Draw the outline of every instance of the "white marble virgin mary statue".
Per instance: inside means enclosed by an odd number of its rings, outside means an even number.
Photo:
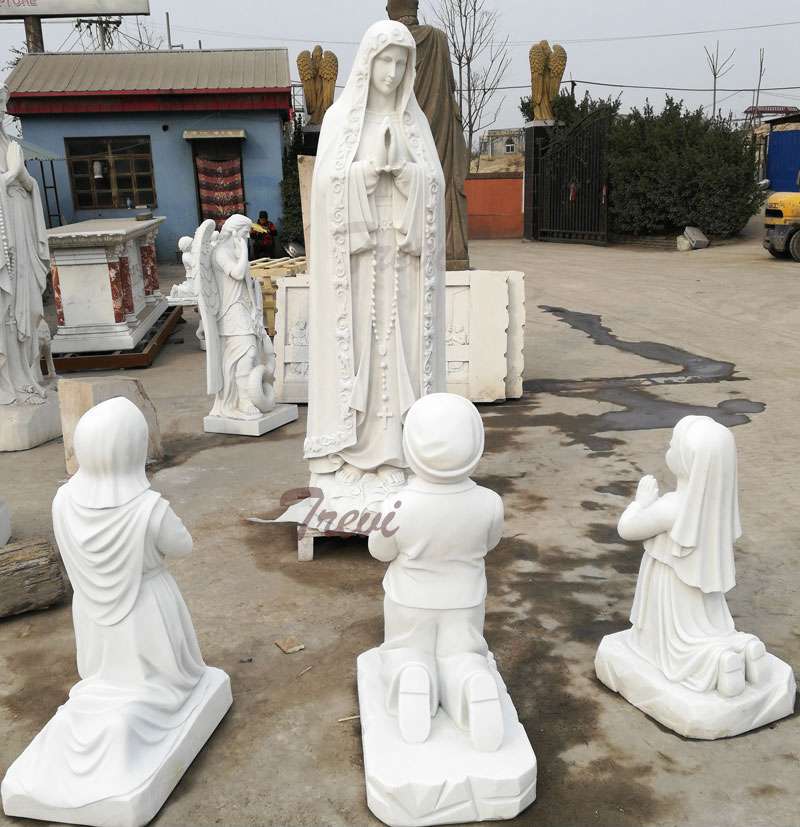
[[[407,462],[403,452],[402,427],[404,416],[418,397],[445,390],[445,225],[443,173],[428,122],[414,97],[415,43],[408,29],[400,23],[385,20],[370,27],[364,36],[344,92],[325,115],[313,179],[311,216],[313,232],[309,321],[310,365],[308,427],[304,450],[314,480],[333,479],[355,485],[367,474],[375,474],[379,484],[389,489],[404,484]]]
[[[39,364],[39,343],[38,330],[43,318],[43,295],[49,269],[49,249],[38,185],[26,170],[22,148],[19,143],[9,138],[0,123],[0,405],[19,403],[42,404],[46,396]],[[0,115],[5,116],[7,91],[4,87],[0,89]]]

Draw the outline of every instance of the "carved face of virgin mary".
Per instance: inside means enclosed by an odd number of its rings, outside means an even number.
[[[388,96],[396,93],[403,81],[408,64],[409,52],[405,47],[393,44],[387,46],[376,55],[372,62],[370,84],[370,92],[374,92],[382,96]]]

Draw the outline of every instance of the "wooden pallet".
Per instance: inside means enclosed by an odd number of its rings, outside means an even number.
[[[183,309],[180,305],[167,309],[134,349],[129,351],[112,351],[93,353],[82,353],[54,355],[54,362],[57,373],[65,373],[81,371],[144,368],[150,367],[182,318]]]
[[[284,257],[275,259],[260,259],[250,262],[250,275],[261,285],[264,321],[265,327],[270,336],[275,336],[275,322],[277,279],[288,276],[293,276],[306,271],[306,257],[300,257],[296,258]]]

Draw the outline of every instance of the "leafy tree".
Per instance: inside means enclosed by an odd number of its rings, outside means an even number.
[[[682,102],[667,96],[663,110],[657,114],[649,101],[640,109],[636,107],[627,114],[619,114],[621,98],[593,99],[588,93],[578,102],[573,95],[563,92],[553,101],[558,130],[568,129],[589,115],[608,107],[612,116],[608,145],[609,219],[611,231],[618,234],[662,235],[682,232],[687,225],[696,226],[711,235],[727,237],[738,233],[760,206],[763,196],[757,185],[755,146],[750,131],[739,127],[730,119],[706,118],[701,110],[689,111]],[[520,112],[529,120],[531,112],[530,98],[522,98]]]
[[[700,109],[691,112],[679,101],[667,96],[663,111],[657,114],[648,101],[642,109],[634,108],[629,114],[614,118],[609,139],[610,222],[614,232],[640,235],[680,233],[687,225],[699,227],[708,234],[725,237],[738,233],[760,206],[763,196],[757,185],[755,147],[750,132],[737,126],[731,119],[708,119]]]

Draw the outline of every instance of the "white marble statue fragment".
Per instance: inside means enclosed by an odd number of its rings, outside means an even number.
[[[198,287],[196,283],[196,272],[192,257],[193,236],[182,236],[178,241],[178,249],[181,254],[181,260],[185,270],[186,277],[183,282],[172,286],[169,298],[170,304],[196,304],[198,300]]]
[[[205,221],[196,231],[191,250],[191,265],[194,269],[206,346],[207,392],[215,397],[213,408],[204,421],[205,432],[240,434],[259,436],[298,418],[297,407],[292,405],[276,405],[274,389],[275,353],[264,326],[261,292],[250,274],[247,242],[251,227],[250,218],[235,214],[226,220],[215,243],[213,239],[215,225],[212,220]]]
[[[308,326],[310,357],[308,424],[304,450],[312,475],[311,485],[336,495],[349,495],[357,508],[373,504],[404,483],[408,466],[402,444],[403,417],[417,398],[445,389],[445,225],[443,173],[427,119],[414,96],[416,44],[406,26],[389,20],[370,26],[363,38],[345,89],[327,113],[322,127],[311,193],[312,250],[310,271],[311,295]]]
[[[707,416],[686,416],[675,426],[665,462],[677,479],[677,489],[661,496],[655,478],[647,475],[640,480],[636,497],[620,518],[618,529],[623,540],[644,542],[644,552],[630,616],[632,628],[603,638],[594,665],[601,681],[660,723],[687,737],[714,739],[739,734],[791,714],[796,690],[792,668],[766,651],[763,643],[755,635],[737,631],[724,595],[735,586],[734,543],[741,534],[738,503],[736,445],[731,431]]]
[[[484,557],[501,539],[504,521],[502,499],[491,490],[478,486],[470,478],[483,453],[484,435],[480,414],[471,402],[454,394],[431,394],[417,401],[406,416],[403,449],[413,475],[404,488],[390,495],[382,511],[391,515],[368,539],[371,556],[389,564],[384,580],[385,643],[358,657],[358,686],[368,806],[378,818],[390,825],[424,825],[513,818],[536,798],[536,758],[484,638],[484,621],[487,586]]]
[[[0,451],[25,450],[60,435],[57,398],[47,392],[40,367],[40,330],[44,316],[42,295],[46,287],[50,261],[48,242],[38,184],[27,171],[21,146],[9,137],[0,124]],[[4,86],[0,92],[0,114],[4,117],[7,92]]]
[[[55,537],[74,591],[73,616],[80,679],[64,703],[8,771],[2,783],[2,800],[6,815],[89,825],[144,825],[152,819],[232,703],[228,674],[204,664],[189,613],[176,583],[165,566],[166,559],[190,554],[193,540],[167,501],[151,488],[144,472],[149,434],[144,416],[127,398],[113,398],[93,408],[82,417],[75,431],[75,448],[80,466],[76,475],[58,490],[52,508]]]

